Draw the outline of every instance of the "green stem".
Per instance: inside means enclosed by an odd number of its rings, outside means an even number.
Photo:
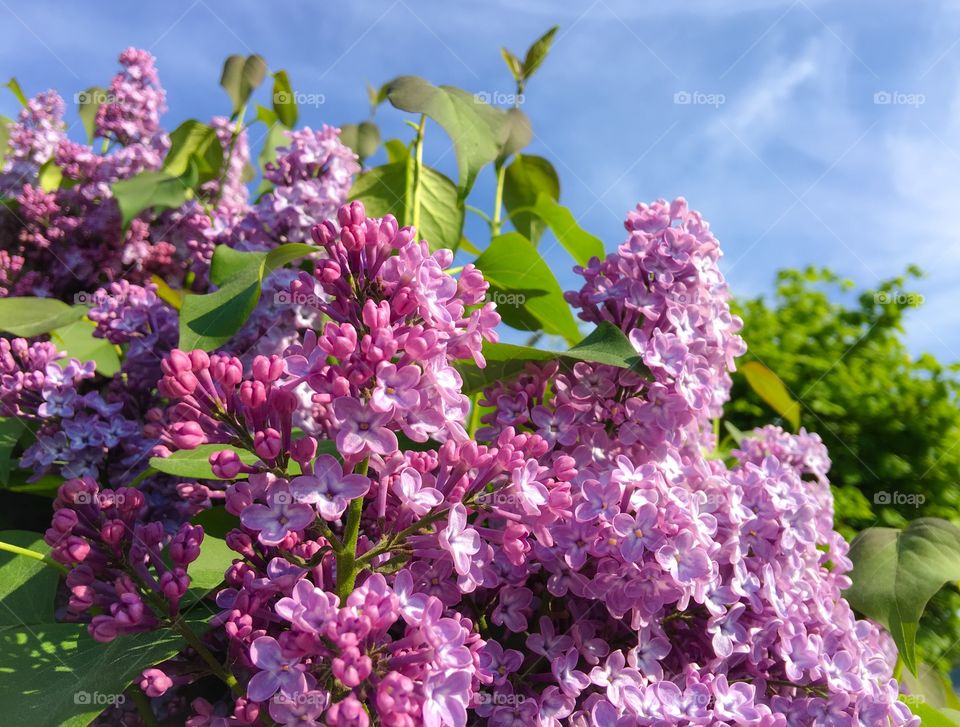
[[[348,508],[341,549],[336,552],[336,591],[342,603],[353,590],[358,572],[356,550],[359,536],[360,524],[363,509],[364,499],[362,496],[351,501]],[[357,474],[366,475],[369,467],[369,459],[365,459],[354,469]]]
[[[226,669],[207,648],[196,634],[181,620],[171,620],[171,627],[181,635],[189,646],[194,649],[210,668],[213,674],[223,681],[236,695],[242,696],[243,692],[235,676]]]
[[[146,727],[159,727],[159,724],[153,712],[149,698],[144,694],[138,686],[133,686],[129,691],[132,700],[138,712]]]
[[[42,553],[1,541],[0,542],[0,551],[4,551],[39,561],[59,571],[64,576],[68,574],[68,569],[62,564],[56,561],[49,556]]]
[[[497,181],[494,204],[493,215],[490,225],[491,227],[491,236],[496,238],[500,233],[504,185],[505,179],[506,165],[502,162],[498,165],[497,172]]]
[[[425,114],[421,116],[420,122],[417,128],[417,134],[415,142],[415,154],[414,175],[411,199],[412,215],[411,222],[412,226],[419,230],[420,224],[420,191],[423,173],[423,143],[427,116]]]
[[[467,431],[468,435],[471,440],[475,439],[476,430],[479,428],[480,423],[480,407],[479,402],[483,394],[479,392],[474,394],[470,397],[471,407],[470,418]]]

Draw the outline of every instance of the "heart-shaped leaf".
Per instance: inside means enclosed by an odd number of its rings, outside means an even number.
[[[17,336],[31,337],[43,334],[82,318],[87,310],[82,306],[70,306],[63,302],[52,298],[12,297],[8,298],[0,298],[0,329]]]
[[[852,585],[844,594],[852,607],[888,628],[907,667],[916,675],[915,638],[920,618],[928,601],[946,582],[960,580],[960,528],[947,521],[935,518],[922,518],[913,521],[903,530],[888,528],[870,528],[860,533],[851,544],[849,556],[853,562]]]
[[[643,371],[642,363],[632,345],[621,330],[609,322],[603,322],[585,338],[567,351],[554,351],[501,343],[484,343],[483,350],[486,366],[482,369],[472,362],[458,362],[457,368],[463,380],[463,393],[470,394],[480,391],[495,383],[508,380],[523,371],[527,363],[559,360],[570,368],[577,360]]]
[[[475,264],[483,273],[491,288],[488,294],[497,304],[498,312],[506,323],[521,330],[542,330],[547,333],[562,336],[569,344],[580,340],[580,332],[569,306],[564,299],[562,290],[553,273],[531,242],[517,232],[510,232],[493,239],[487,249],[476,259]]]
[[[460,198],[465,199],[481,169],[497,158],[505,137],[502,112],[463,90],[448,86],[434,86],[424,79],[414,76],[403,76],[387,83],[387,99],[397,108],[404,111],[423,114],[440,124],[453,142],[458,161]]]

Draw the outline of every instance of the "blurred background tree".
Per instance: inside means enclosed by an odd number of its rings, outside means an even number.
[[[960,523],[960,365],[942,363],[929,355],[913,356],[906,346],[904,324],[907,311],[922,304],[922,296],[906,289],[922,273],[912,266],[904,274],[857,293],[854,284],[823,268],[780,271],[774,296],[769,301],[762,297],[737,301],[736,311],[744,320],[743,335],[750,348],[741,362],[758,361],[778,375],[801,408],[801,426],[822,436],[832,460],[830,476],[835,492],[837,529],[849,539],[869,526],[903,527],[907,521],[924,516],[942,517]],[[955,587],[942,590],[930,604],[921,627],[920,646],[926,661],[947,669],[960,663],[960,596]],[[740,374],[735,375],[732,400],[725,410],[726,420],[742,431],[770,423],[776,416]],[[788,429],[787,421],[774,421]]]

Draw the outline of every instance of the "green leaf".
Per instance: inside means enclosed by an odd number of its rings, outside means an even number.
[[[33,473],[21,470],[16,470],[11,473],[7,487],[8,491],[48,496],[52,498],[56,496],[58,488],[65,482],[64,478],[53,475],[44,475],[32,483],[27,480],[32,477]]]
[[[46,192],[53,192],[59,189],[63,178],[62,170],[58,167],[52,158],[42,165],[38,171],[38,182],[42,190]]]
[[[230,97],[233,103],[233,113],[237,114],[247,102],[255,89],[261,84],[265,77],[267,69],[264,59],[258,55],[252,55],[245,57],[241,55],[231,55],[225,61],[221,76],[220,83]]]
[[[603,322],[585,338],[567,351],[554,351],[516,345],[485,342],[483,348],[486,365],[483,369],[470,362],[458,362],[456,366],[464,382],[463,393],[470,394],[481,391],[496,382],[506,380],[522,372],[527,363],[559,360],[569,367],[578,361],[583,361],[643,371],[642,363],[631,343],[620,329],[608,322]]]
[[[9,484],[12,456],[15,448],[26,428],[25,424],[17,417],[0,417],[0,484],[5,485]]]
[[[524,80],[523,69],[523,63],[519,58],[506,48],[504,46],[501,50],[501,54],[507,66],[516,82],[520,83]]]
[[[265,170],[268,163],[274,162],[277,157],[277,149],[286,144],[289,140],[286,129],[282,125],[277,122],[273,122],[269,129],[264,144],[258,157],[258,162],[261,170]]]
[[[359,124],[345,124],[341,126],[340,141],[356,153],[361,161],[373,155],[379,147],[380,141],[380,133],[378,127],[370,121],[364,121]]]
[[[456,187],[445,175],[429,167],[423,167],[420,190],[421,196],[419,237],[429,242],[432,250],[447,248],[456,251],[460,242],[463,223],[463,208],[459,201]],[[407,166],[409,159],[373,168],[360,175],[355,182],[350,194],[350,199],[362,201],[369,216],[380,217],[389,213],[402,221],[405,217]]]
[[[596,257],[602,260],[604,256],[603,243],[599,238],[583,230],[569,209],[555,201],[549,194],[541,192],[533,206],[516,209],[514,214],[533,214],[548,225],[561,245],[569,252],[576,262],[583,266],[587,266],[592,258]]]
[[[957,727],[960,723],[960,711],[949,709],[945,709],[939,710],[929,705],[909,697],[900,697],[907,703],[914,715],[919,716],[923,727]]]
[[[96,365],[96,372],[106,377],[113,377],[120,369],[120,361],[116,348],[108,340],[95,337],[93,333],[97,327],[89,320],[81,319],[51,331],[51,339],[58,349],[65,352],[69,358],[75,358],[82,362],[93,360]],[[68,359],[61,359],[60,363],[66,365]]]
[[[488,247],[475,261],[476,267],[480,269],[491,286],[488,296],[497,304],[497,311],[506,323],[521,330],[542,330],[547,333],[561,336],[570,343],[580,340],[579,329],[569,306],[564,299],[562,290],[551,270],[530,241],[518,233],[510,232],[494,238]]]
[[[424,79],[413,76],[402,76],[387,84],[387,99],[398,109],[409,112],[424,114],[441,125],[453,142],[458,161],[460,197],[465,200],[481,168],[497,158],[505,135],[502,111],[480,101],[474,96],[460,89],[448,86],[434,86]]]
[[[174,177],[179,177],[189,171],[191,161],[196,161],[199,184],[219,178],[224,159],[222,146],[213,128],[194,119],[189,119],[178,126],[170,135],[171,145],[163,164],[163,171]]]
[[[95,642],[89,635],[84,624],[46,623],[22,628],[11,628],[0,632],[0,671],[4,676],[3,701],[7,723],[14,727],[85,727],[113,701],[121,700],[125,689],[137,678],[143,669],[172,657],[185,647],[182,638],[170,628],[121,637],[107,644]],[[201,622],[191,622],[194,632],[202,632],[207,626]]]
[[[554,201],[559,200],[560,192],[559,178],[552,164],[541,156],[517,155],[505,172],[503,201],[514,226],[519,232],[536,244],[545,230],[545,224],[540,218],[531,212],[520,210],[535,206],[540,195],[544,194]]]
[[[236,452],[244,464],[252,465],[259,462],[259,458],[247,450],[226,444],[202,444],[191,450],[179,450],[166,457],[151,457],[150,466],[156,471],[186,479],[203,479],[214,480],[221,479],[215,476],[209,463],[209,456],[217,451],[228,450]]]
[[[16,336],[31,337],[43,334],[77,320],[85,314],[86,309],[81,306],[70,306],[63,302],[52,298],[12,297],[10,298],[0,298],[0,329]]]
[[[3,85],[10,90],[24,108],[28,107],[28,100],[21,87],[18,81],[15,77],[11,77],[7,83]]]
[[[529,80],[538,69],[549,53],[555,35],[558,30],[558,26],[553,26],[546,33],[533,43],[527,52],[523,65],[523,75],[525,80]]]
[[[163,171],[145,171],[131,178],[117,181],[111,185],[112,192],[120,208],[122,220],[124,230],[133,219],[143,211],[149,208],[160,210],[177,208],[185,202],[190,191],[199,183],[199,168],[195,158],[191,158],[186,172],[180,176],[175,176]]]
[[[260,297],[262,280],[274,270],[299,258],[319,251],[317,247],[301,243],[287,243],[269,251],[244,253],[215,251],[214,257],[226,262],[218,263],[216,277],[224,281],[217,291],[205,295],[185,294],[180,314],[180,348],[187,350],[201,348],[210,351],[226,343],[240,328],[252,312]],[[226,276],[225,269],[229,269],[232,274]],[[250,262],[243,262],[241,256],[246,257]]]
[[[898,678],[902,691],[906,692],[911,696],[905,701],[919,701],[935,708],[941,708],[946,707],[955,709],[960,707],[960,700],[955,693],[948,677],[940,672],[932,665],[922,662],[918,664],[917,676],[913,675],[909,670],[905,670]]]
[[[224,538],[230,531],[238,526],[239,521],[237,517],[229,513],[224,506],[214,505],[208,509],[201,511],[191,519],[191,524],[203,526],[205,534],[219,538]]]
[[[367,92],[372,114],[387,98],[387,84],[382,85],[378,88],[373,87],[371,84],[367,83]]]
[[[286,70],[280,70],[273,74],[273,109],[280,122],[288,128],[293,128],[297,122],[298,114],[296,99]]]
[[[87,135],[88,142],[92,142],[95,137],[96,131],[96,118],[100,107],[107,97],[109,92],[105,88],[94,86],[77,95],[78,111],[80,118]]]
[[[220,286],[246,269],[252,266],[256,267],[262,265],[266,256],[266,252],[247,252],[238,250],[225,245],[218,245],[215,249],[212,257],[209,275],[211,282],[215,285]]]
[[[406,160],[410,157],[410,150],[408,145],[398,139],[391,139],[384,143],[384,147],[388,158],[388,163],[393,163]]]
[[[736,445],[740,446],[745,436],[745,433],[739,429],[729,421],[724,421],[723,423],[727,433]]]
[[[960,528],[947,521],[934,518],[921,518],[913,521],[903,530],[888,528],[869,528],[858,535],[852,543],[849,555],[855,566],[850,576],[853,584],[844,594],[852,607],[887,627],[906,666],[916,675],[915,638],[920,618],[928,601],[946,582],[960,580]]]
[[[9,145],[9,138],[10,134],[9,127],[12,122],[10,118],[0,114],[0,162],[2,162],[6,155]]]
[[[504,112],[504,118],[503,123],[505,131],[505,137],[501,151],[498,157],[498,163],[504,161],[524,148],[531,142],[533,133],[530,120],[525,113],[518,108],[510,108]]]
[[[157,294],[160,298],[174,309],[179,311],[182,306],[184,291],[179,289],[174,289],[170,287],[164,279],[157,275],[151,275],[150,281],[157,286]]]
[[[757,361],[751,361],[743,364],[740,368],[748,383],[761,399],[789,422],[795,432],[800,426],[800,405],[792,397],[781,379],[771,370]]]
[[[199,557],[189,565],[188,572],[190,579],[190,584],[187,595],[184,600],[184,606],[200,601],[223,582],[225,570],[240,556],[229,548],[224,540],[205,531]],[[239,522],[234,518],[235,523]]]
[[[55,600],[59,578],[57,571],[38,560],[0,550],[0,629],[53,621]],[[0,532],[0,541],[48,555],[50,549],[40,534],[26,531],[10,530]]]

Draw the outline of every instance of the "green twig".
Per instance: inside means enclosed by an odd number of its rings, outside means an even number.
[[[48,555],[8,543],[0,541],[0,551],[4,551],[39,561],[46,565],[55,569],[65,576],[68,574],[68,569],[62,564],[56,561]]]
[[[415,142],[415,155],[414,174],[411,201],[412,212],[411,223],[418,231],[420,227],[420,195],[423,173],[423,145],[426,122],[426,114],[421,115],[420,123],[417,128],[417,134]]]
[[[497,165],[497,182],[494,203],[493,216],[490,224],[492,237],[496,237],[500,234],[503,199],[506,165],[502,162]]]
[[[155,716],[149,699],[145,693],[135,684],[129,691],[132,700],[138,712],[146,727],[159,727],[159,723]]]
[[[341,548],[336,552],[336,591],[342,603],[353,590],[358,570],[356,551],[364,502],[364,497],[360,496],[351,501],[348,507]],[[354,469],[357,474],[366,475],[369,467],[369,459],[365,459]]]

